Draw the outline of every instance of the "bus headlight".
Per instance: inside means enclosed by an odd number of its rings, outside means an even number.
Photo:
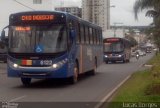
[[[18,68],[19,66],[19,65],[9,60],[8,59],[8,63],[11,68]]]
[[[122,57],[122,55],[118,55],[118,57]]]
[[[58,64],[53,64],[52,66],[53,68],[57,68],[58,66]]]
[[[18,64],[13,64],[14,69],[15,68],[18,68]]]
[[[68,59],[65,59],[63,60],[53,64],[52,67],[55,69],[62,67],[66,62],[67,64]]]
[[[105,59],[106,58],[109,56],[105,55]]]

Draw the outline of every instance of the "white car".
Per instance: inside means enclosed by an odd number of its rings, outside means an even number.
[[[135,51],[139,53],[138,54],[141,56],[145,56],[144,55],[143,51],[139,50]]]

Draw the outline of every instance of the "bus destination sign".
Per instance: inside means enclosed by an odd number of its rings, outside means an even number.
[[[120,40],[117,38],[110,38],[105,41],[107,42],[116,42]]]
[[[22,17],[21,15],[21,20],[24,21],[49,21],[54,20],[54,15],[23,15]]]
[[[9,24],[13,26],[13,25],[15,26],[19,26],[24,25],[22,26],[26,25],[28,26],[35,25],[41,25],[56,24],[64,24],[66,22],[66,18],[65,14],[61,13],[49,12],[51,13],[41,12],[32,12],[34,13],[28,12],[24,12],[22,13],[18,13],[10,15]]]

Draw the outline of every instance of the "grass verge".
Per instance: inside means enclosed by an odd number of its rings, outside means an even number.
[[[121,87],[116,93],[112,100],[112,102],[104,104],[102,108],[160,108],[160,54],[159,54],[153,58],[147,63],[154,66],[152,68],[147,70],[141,71],[134,73],[128,81],[124,83]]]

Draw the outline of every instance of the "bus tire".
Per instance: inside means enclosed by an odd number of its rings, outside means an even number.
[[[69,82],[70,84],[74,84],[78,82],[79,69],[78,68],[78,63],[76,62],[74,67],[74,71],[73,76],[69,78]]]
[[[121,61],[124,63],[126,63],[126,60],[124,59]]]
[[[130,60],[130,59],[128,59],[127,61],[129,64]]]
[[[29,86],[31,82],[31,78],[21,78],[22,84],[25,86]]]

